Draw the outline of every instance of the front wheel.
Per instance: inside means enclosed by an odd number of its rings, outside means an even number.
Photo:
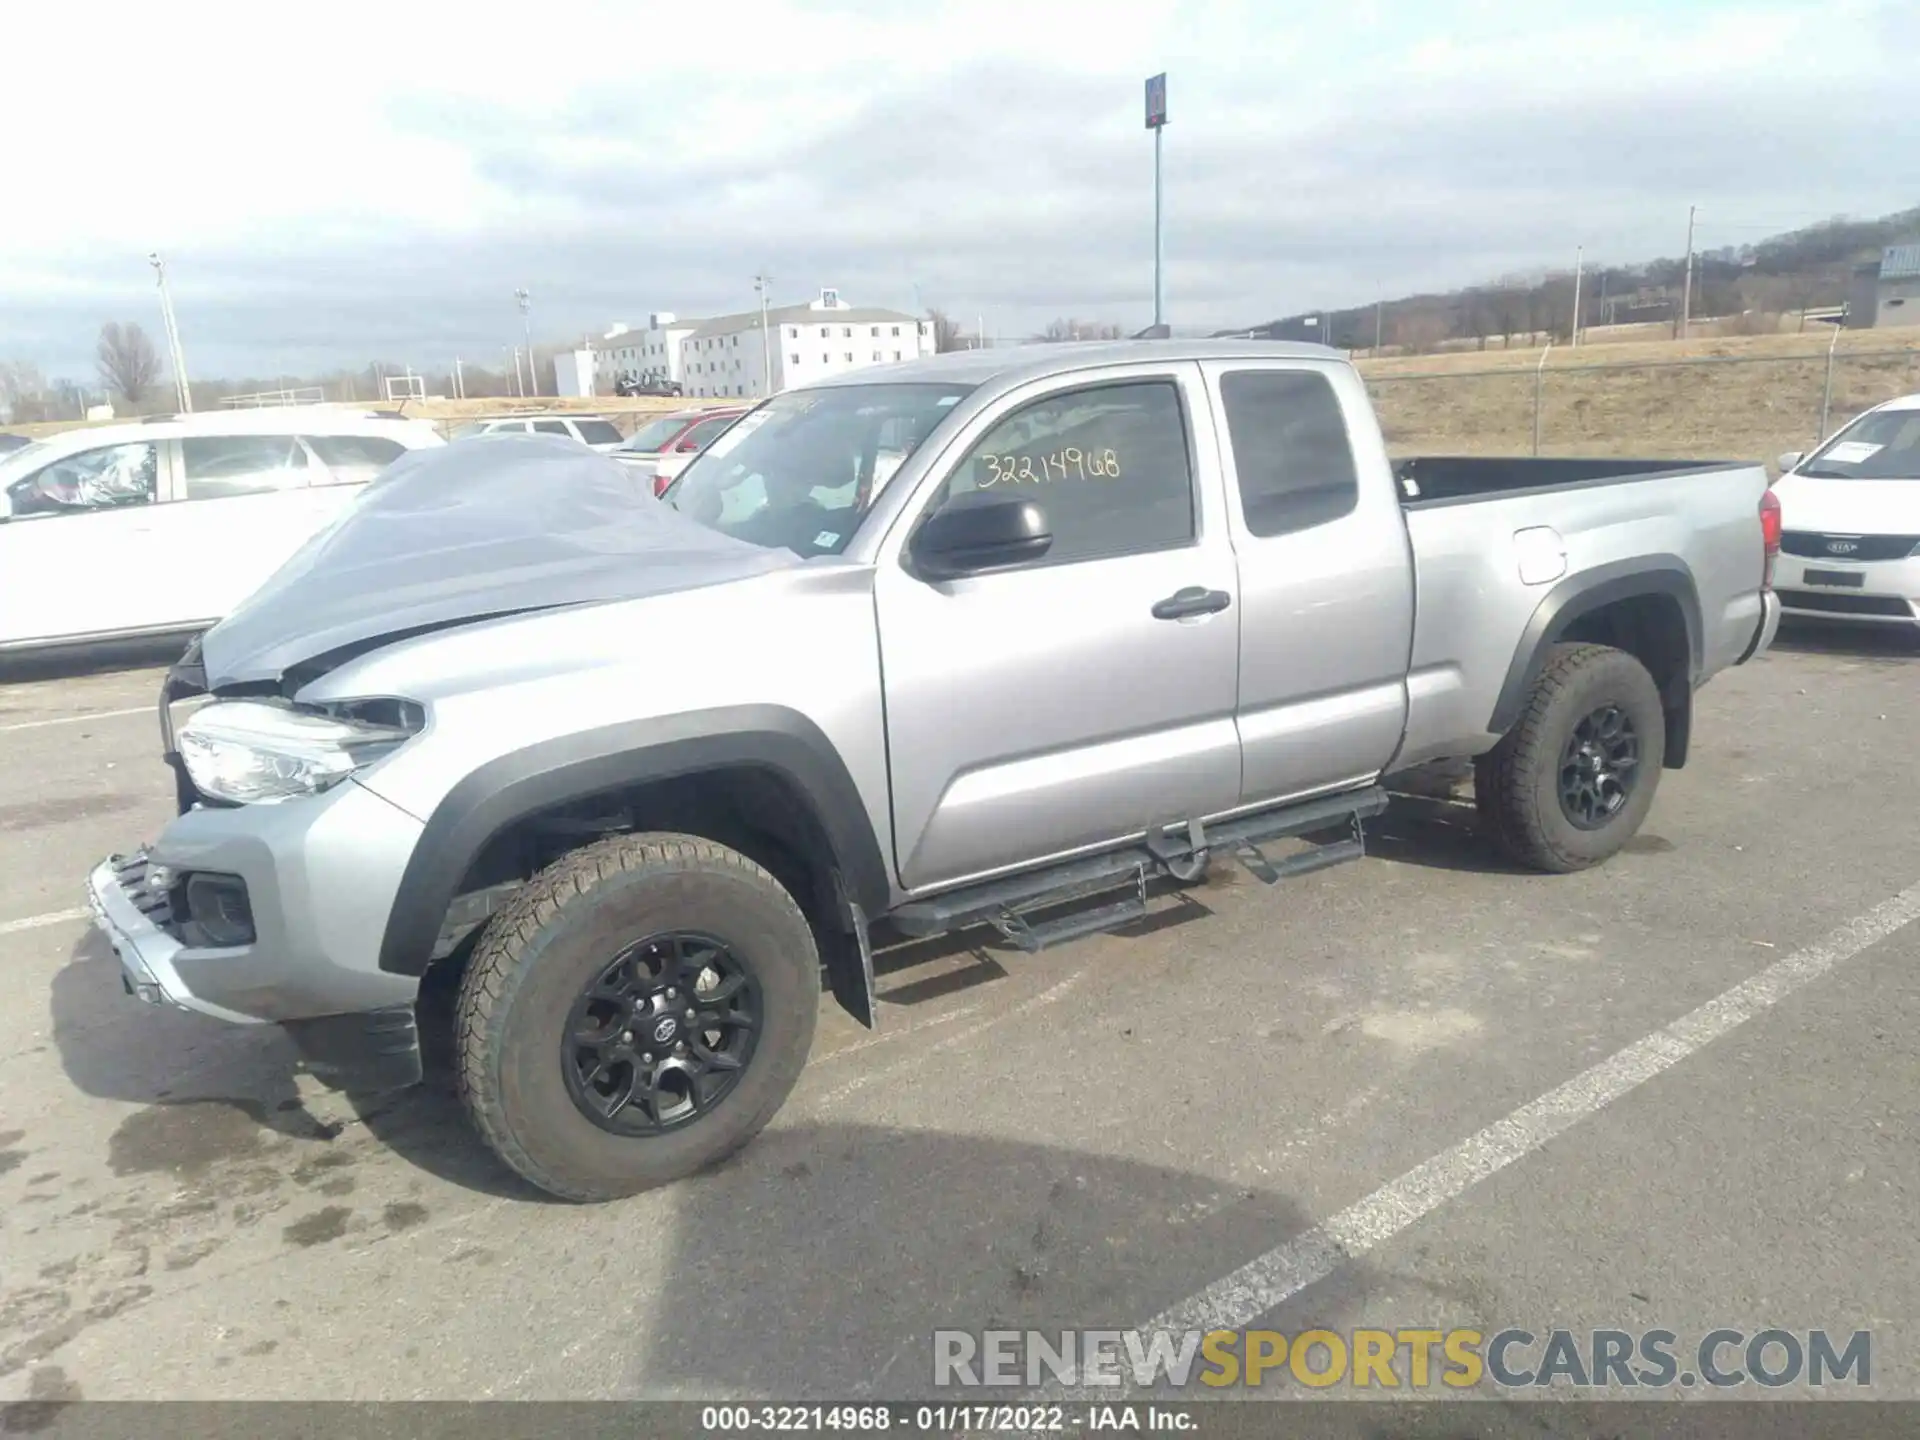
[[[1665,718],[1656,684],[1640,661],[1624,651],[1596,644],[1554,645],[1518,723],[1475,766],[1476,805],[1498,843],[1516,862],[1541,871],[1564,873],[1590,867],[1611,857],[1637,832],[1652,804],[1664,759]]]
[[[734,1152],[760,1131],[791,1092],[810,1050],[819,1007],[819,963],[811,929],[787,890],[751,859],[714,842],[684,835],[639,834],[614,837],[576,850],[535,877],[490,921],[462,982],[455,1025],[459,1084],[468,1113],[487,1144],[518,1174],[546,1193],[576,1201],[611,1200],[687,1176]]]

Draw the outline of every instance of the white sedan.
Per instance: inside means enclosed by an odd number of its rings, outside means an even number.
[[[1780,459],[1781,476],[1772,487],[1782,506],[1783,537],[1774,580],[1786,614],[1879,625],[1920,626],[1920,394],[1888,401],[1856,418],[1810,455],[1784,455]]]
[[[0,653],[137,636],[187,634],[221,619],[348,504],[386,465],[409,450],[446,443],[430,425],[357,410],[317,405],[190,415],[67,431],[0,457]]]

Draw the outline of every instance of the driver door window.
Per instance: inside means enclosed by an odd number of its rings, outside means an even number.
[[[157,495],[157,451],[153,443],[141,442],[85,451],[46,466],[8,488],[11,512],[14,516],[61,515],[152,503]]]
[[[1179,393],[1173,381],[1120,382],[1047,397],[1010,414],[977,443],[947,481],[933,509],[977,493],[1035,502],[1045,513],[1053,541],[1042,564],[1058,564],[1116,555],[1142,553],[1188,545],[1196,536],[1192,470]]]

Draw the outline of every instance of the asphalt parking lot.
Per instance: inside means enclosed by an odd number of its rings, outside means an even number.
[[[830,1007],[802,1086],[763,1138],[719,1172],[612,1207],[548,1204],[516,1183],[467,1135],[444,1067],[420,1090],[361,1108],[289,1077],[284,1041],[138,1005],[76,910],[89,864],[154,832],[171,811],[153,711],[159,672],[150,666],[18,679],[0,695],[0,1398],[318,1398],[897,1397],[929,1393],[932,1330],[1136,1325],[1170,1315],[1233,1325],[1475,1329],[1872,1330],[1872,1396],[1920,1397],[1920,1255],[1909,1239],[1920,1188],[1920,767],[1914,765],[1920,650],[1897,639],[1790,630],[1774,653],[1702,691],[1690,767],[1666,774],[1652,817],[1630,851],[1600,870],[1555,879],[1508,870],[1449,800],[1404,800],[1372,827],[1369,859],[1268,888],[1230,866],[1139,929],[1036,956],[956,947],[883,956],[883,1029],[870,1035]],[[1704,1006],[1675,1039],[1641,1043]]]

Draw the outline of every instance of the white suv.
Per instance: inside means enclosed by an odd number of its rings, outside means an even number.
[[[0,652],[198,630],[220,619],[338,513],[385,465],[410,450],[444,444],[432,425],[347,408],[304,406],[189,415],[66,431],[0,457]]]
[[[455,432],[457,438],[481,434],[533,432],[568,436],[601,453],[611,452],[623,443],[624,438],[613,421],[601,416],[546,415],[526,417],[507,417],[473,422]]]

